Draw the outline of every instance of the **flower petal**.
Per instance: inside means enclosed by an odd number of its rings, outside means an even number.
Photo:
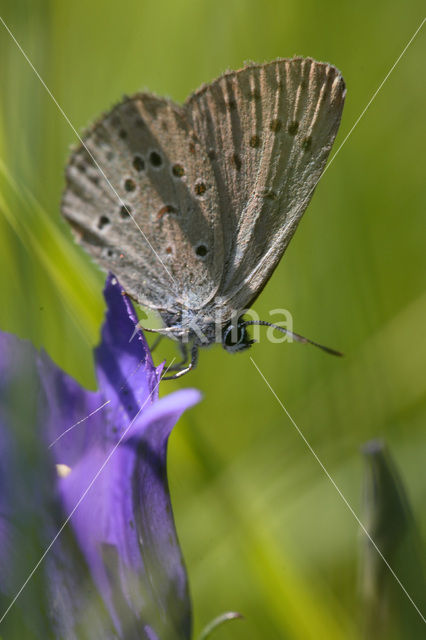
[[[108,306],[105,322],[102,331],[102,340],[95,353],[99,386],[106,400],[110,401],[109,411],[111,418],[117,425],[134,417],[139,408],[146,402],[153,403],[158,397],[158,386],[160,378],[160,372],[155,369],[147,343],[141,330],[137,328],[137,319],[132,304],[117,280],[113,275],[109,275],[105,286],[104,295]]]
[[[43,432],[44,443],[50,448],[55,463],[73,467],[85,450],[89,447],[92,440],[102,438],[105,430],[107,403],[100,392],[83,389],[77,382],[58,367],[45,352],[41,352],[38,361],[38,367],[47,405],[46,417]]]
[[[12,336],[0,335],[0,596],[11,597],[36,562],[43,558],[42,570],[36,572],[19,601],[26,615],[36,607],[37,614],[30,618],[42,637],[89,638],[93,640],[115,638],[158,640],[189,639],[191,634],[191,611],[186,574],[175,530],[166,473],[167,441],[174,425],[184,410],[199,401],[201,395],[195,390],[181,390],[158,401],[158,388],[162,367],[155,368],[143,334],[137,329],[134,341],[128,342],[135,330],[136,320],[132,306],[114,276],[108,276],[105,291],[108,309],[101,342],[96,352],[100,391],[87,391],[55,365],[45,353],[38,355],[29,343],[23,343]],[[31,549],[21,534],[30,531]],[[31,463],[22,468],[21,460]]]
[[[0,608],[0,615],[7,611],[1,626],[1,637],[44,638],[88,638],[98,640],[116,637],[116,633],[104,603],[97,593],[85,560],[74,540],[70,529],[63,531],[50,549],[49,546],[63,524],[66,517],[57,501],[56,488],[56,475],[53,463],[46,453],[45,439],[42,435],[46,425],[46,397],[41,391],[35,349],[28,343],[10,335],[0,333]],[[16,603],[12,600],[19,592]]]
[[[167,440],[174,425],[184,410],[200,400],[200,394],[194,390],[181,390],[164,398],[140,412],[134,421],[129,421],[128,431],[119,443],[95,441],[68,476],[61,480],[61,496],[68,513],[73,513],[71,521],[78,540],[99,589],[121,634],[126,627],[147,623],[160,638],[190,638],[191,616],[186,573],[177,539],[172,513],[166,473]]]

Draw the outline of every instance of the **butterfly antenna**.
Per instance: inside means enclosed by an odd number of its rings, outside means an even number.
[[[342,357],[343,355],[341,352],[320,344],[300,335],[282,327],[267,321],[259,320],[249,320],[243,322],[244,326],[254,325],[258,325],[271,327],[284,334],[290,336],[294,340],[298,342],[306,344],[310,344],[321,349],[327,353],[336,356]]]

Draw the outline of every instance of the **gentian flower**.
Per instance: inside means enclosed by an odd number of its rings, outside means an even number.
[[[158,391],[162,366],[155,368],[142,331],[129,343],[137,322],[132,305],[113,276],[109,276],[105,288],[107,311],[101,343],[94,352],[99,391],[87,391],[52,362],[45,353],[39,354],[31,345],[8,334],[0,334],[0,606],[0,638],[58,638],[175,640],[191,638],[191,608],[186,574],[173,520],[166,471],[167,442],[174,425],[184,411],[199,401],[200,392],[190,389],[176,391],[159,400]]]

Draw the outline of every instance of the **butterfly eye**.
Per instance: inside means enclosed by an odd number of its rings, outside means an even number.
[[[230,352],[235,352],[247,349],[253,342],[249,337],[246,327],[243,321],[239,320],[236,325],[231,322],[223,329],[222,336],[222,345],[224,349]]]

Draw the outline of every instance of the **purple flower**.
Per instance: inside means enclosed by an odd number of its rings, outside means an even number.
[[[137,322],[133,308],[114,277],[109,275],[105,290],[108,308],[101,341],[95,353],[99,391],[87,391],[55,365],[45,353],[39,354],[28,344],[6,334],[0,334],[0,605],[0,637],[71,638],[109,638],[177,640],[191,638],[191,611],[186,573],[177,539],[171,507],[166,471],[167,442],[173,427],[183,411],[200,400],[199,391],[189,389],[177,391],[159,400],[158,391],[162,366],[155,368],[142,331],[129,343]]]

